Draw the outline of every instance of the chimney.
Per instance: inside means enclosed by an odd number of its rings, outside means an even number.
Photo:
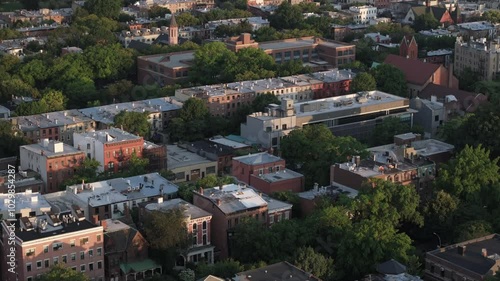
[[[487,250],[488,249],[484,248],[482,250],[482,256],[486,258],[488,257]]]
[[[92,221],[94,225],[99,225],[99,216],[97,215],[93,215],[92,217]]]
[[[221,204],[221,199],[217,198],[219,199],[216,199],[217,206],[220,206]]]
[[[466,246],[464,245],[460,245],[457,247],[458,253],[459,255],[464,256],[465,256],[466,248]]]
[[[108,221],[104,220],[102,221],[101,222],[101,226],[102,226],[105,231],[107,227],[107,222]]]
[[[203,187],[201,187],[199,188],[199,192],[202,196],[204,194],[204,190]]]

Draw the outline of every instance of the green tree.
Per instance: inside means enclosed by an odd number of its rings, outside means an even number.
[[[51,111],[61,111],[66,109],[67,98],[65,97],[61,91],[54,90],[50,89],[47,89],[39,102],[41,103],[45,103],[48,110]]]
[[[220,42],[212,42],[204,45],[195,51],[192,69],[189,73],[192,81],[195,83],[204,84],[211,84],[219,82],[226,81],[227,79],[221,75],[225,69],[228,61],[236,62],[236,54],[227,49],[224,43]]]
[[[130,49],[124,49],[120,44],[112,44],[114,45],[102,46],[92,46],[86,49],[83,54],[87,63],[91,68],[96,79],[116,79],[125,78],[133,69],[135,65],[134,59],[134,55]]]
[[[179,113],[179,117],[172,119],[169,124],[169,131],[171,140],[181,140],[192,141],[203,138],[205,136],[205,132],[209,129],[210,125],[208,125],[210,115],[207,107],[203,100],[195,98],[189,98],[183,105]]]
[[[372,91],[376,89],[376,83],[375,79],[371,74],[364,72],[357,74],[352,81],[351,87],[351,91],[355,93],[357,92],[366,91]]]
[[[262,50],[258,48],[245,48],[236,52],[236,59],[234,63],[227,63],[225,69],[226,75],[229,79],[239,81],[243,81],[251,79],[270,78],[275,76],[274,67],[275,67],[275,63],[272,57],[267,54]]]
[[[383,145],[392,143],[394,135],[412,132],[412,130],[408,124],[402,122],[400,118],[396,117],[388,117],[384,118],[382,123],[376,126],[372,134],[371,141],[371,145],[376,146]]]
[[[39,281],[88,281],[91,279],[82,272],[74,270],[68,267],[63,264],[58,264],[52,266],[49,271],[43,274],[36,279]]]
[[[373,71],[371,73],[377,82],[377,86],[378,90],[385,92],[403,97],[408,97],[408,93],[405,75],[402,71],[395,67],[391,65],[387,64],[382,64],[371,70]]]
[[[253,100],[252,105],[252,111],[255,112],[264,112],[265,108],[270,104],[276,104],[280,105],[282,103],[281,102],[277,96],[270,93],[266,93],[268,94],[262,94],[258,96]]]
[[[234,278],[235,274],[243,271],[244,269],[243,265],[241,265],[239,261],[231,259],[220,261],[214,264],[209,265],[203,263],[198,265],[197,270],[198,276],[203,276],[212,275],[223,278]]]
[[[460,73],[459,74],[459,88],[466,91],[471,91],[471,92],[475,91],[476,87],[476,83],[481,80],[480,75],[477,71],[473,71],[471,68],[467,67]]]
[[[453,227],[453,217],[456,210],[458,209],[460,200],[459,199],[443,190],[439,190],[434,194],[432,199],[425,205],[424,209],[426,228],[429,232],[428,234],[435,233],[440,233],[444,241],[448,241],[452,238],[451,234],[448,230]]]
[[[88,182],[96,178],[98,173],[98,169],[101,165],[99,161],[95,160],[96,159],[85,158],[78,168],[77,169],[75,173],[75,176],[81,181],[82,179]]]
[[[188,12],[184,12],[174,17],[175,18],[177,23],[180,27],[187,26],[195,26],[199,24],[199,19]]]
[[[326,257],[321,254],[316,252],[313,248],[309,247],[305,247],[303,248],[299,248],[296,253],[294,259],[294,265],[303,270],[309,272],[315,276],[320,278],[324,280],[329,280],[333,277],[333,273],[334,263],[333,259]]]
[[[134,151],[128,160],[126,165],[125,174],[128,176],[134,176],[139,175],[146,174],[147,170],[147,166],[149,165],[149,159],[145,158],[141,158],[137,156],[137,155]]]
[[[90,15],[76,19],[70,29],[71,30],[66,30],[64,34],[54,34],[66,39],[67,43],[83,48],[84,48],[98,44],[102,45],[114,43],[118,41],[114,33],[119,30],[119,24],[118,22],[106,17],[100,17],[94,14],[90,14]]]
[[[493,229],[490,223],[486,221],[482,220],[478,220],[474,221],[470,221],[460,225],[456,229],[456,237],[455,242],[458,243],[478,238],[486,236],[494,233]]]
[[[178,276],[180,281],[195,281],[195,272],[191,269],[188,268],[188,269],[181,270]]]
[[[291,5],[290,3],[285,1],[281,4],[279,6],[273,15],[272,14],[269,18],[271,26],[279,30],[284,29],[292,29],[301,28],[304,22],[304,19],[302,13],[301,8],[295,5]]]
[[[450,161],[439,170],[439,176],[436,181],[436,185],[447,191],[451,194],[463,200],[478,202],[481,188],[500,182],[500,176],[498,163],[499,158],[491,160],[489,151],[481,146],[473,147],[466,145],[464,149],[457,154],[455,158]]]
[[[5,80],[0,82],[0,96],[2,102],[6,102],[10,100],[12,96],[23,96],[35,98],[38,98],[40,95],[37,89],[31,86],[20,79],[14,78],[15,79]]]
[[[439,21],[434,17],[432,13],[427,13],[420,15],[416,17],[413,26],[414,28],[417,32],[423,30],[436,29],[439,25]]]
[[[499,23],[500,23],[500,12],[499,10],[491,9],[492,10],[487,10],[487,11],[483,13],[482,18],[485,20],[490,22],[494,24]]]
[[[42,83],[48,78],[48,68],[45,62],[39,59],[34,59],[22,65],[19,71],[19,74],[23,81],[33,86],[39,85],[39,87],[43,85]]]
[[[122,111],[116,115],[115,114],[114,121],[114,126],[119,127],[123,126],[124,130],[133,134],[146,138],[150,137],[150,130],[151,126],[148,120],[149,112],[136,112]]]
[[[155,5],[151,6],[148,12],[149,17],[152,18],[158,18],[156,17],[164,18],[166,14],[171,14],[171,11],[167,8],[158,6],[157,4],[153,4]]]
[[[13,29],[7,28],[2,28],[4,29],[0,29],[0,40],[16,39],[17,38],[21,37],[21,33]]]
[[[20,0],[21,4],[22,4],[24,9],[29,10],[36,10],[40,9],[40,0]]]
[[[98,99],[97,91],[93,79],[86,77],[81,77],[81,78],[69,81],[65,85],[63,91],[65,95],[68,99],[68,108],[81,108],[85,106],[90,102],[94,101]]]
[[[178,248],[182,249],[188,247],[191,241],[188,236],[187,226],[185,221],[185,217],[183,211],[179,209],[175,209],[171,210],[153,211],[148,213],[144,219],[144,231],[149,242],[152,248],[163,250],[167,250],[173,248]]]
[[[28,144],[28,141],[22,137],[22,133],[17,129],[13,126],[11,122],[7,120],[0,120],[0,139],[2,140],[0,143],[0,158],[15,156],[17,156],[19,152],[19,146]]]
[[[500,135],[500,105],[493,105],[489,106],[485,106],[480,106],[478,110],[463,124],[463,128],[462,131],[466,133],[460,136],[460,140],[463,140],[462,145],[467,144],[476,146],[481,145],[486,149],[490,150],[492,157],[500,157],[500,138],[497,137]]]
[[[115,19],[117,19],[120,13],[122,6],[121,0],[86,0],[84,7],[90,14],[94,14],[101,17],[105,17]]]
[[[304,66],[302,61],[300,60],[289,60],[287,61],[277,65],[277,74],[279,77],[288,76],[299,74],[309,73],[313,71],[312,70],[309,66]]]

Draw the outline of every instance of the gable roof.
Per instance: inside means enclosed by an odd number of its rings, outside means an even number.
[[[136,229],[130,227],[116,231],[110,232],[105,232],[104,236],[105,238],[105,254],[125,252],[132,244],[133,239],[138,235],[144,240],[146,240],[142,236]],[[146,241],[143,243],[147,243]]]
[[[433,6],[429,7],[423,6],[416,6],[411,8],[416,17],[428,13],[432,14],[439,22],[443,16],[448,10],[445,8]]]
[[[404,74],[407,82],[412,84],[419,85],[424,85],[431,77],[441,66],[437,64],[425,63],[421,61],[417,60],[411,60],[400,56],[389,54],[384,61],[384,63],[392,65],[401,70]]]
[[[419,93],[419,97],[425,99],[430,99],[432,95],[436,97],[438,101],[445,100],[447,96],[453,95],[457,99],[458,103],[463,111],[468,112],[472,112],[476,109],[478,104],[486,103],[488,98],[484,94],[469,92],[457,89],[450,88],[443,86],[430,83]]]

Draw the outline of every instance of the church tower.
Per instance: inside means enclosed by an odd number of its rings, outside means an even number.
[[[175,16],[172,12],[172,15],[169,27],[169,45],[177,45],[178,43],[178,26],[175,19]]]
[[[404,36],[401,42],[400,47],[400,56],[405,57],[409,59],[417,59],[418,57],[418,45],[416,41],[414,36]]]

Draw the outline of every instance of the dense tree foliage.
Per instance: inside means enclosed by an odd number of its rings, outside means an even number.
[[[49,271],[43,274],[39,277],[37,277],[37,280],[42,281],[89,281],[90,279],[85,273],[78,271],[72,269],[60,263],[51,267]]]
[[[282,139],[281,144],[281,154],[283,158],[287,159],[287,165],[293,170],[297,170],[301,172],[305,175],[306,189],[312,188],[315,182],[323,185],[329,183],[329,168],[332,163],[348,161],[348,157],[355,155],[366,156],[365,146],[352,137],[335,137],[327,127],[323,125],[311,125],[293,131]]]
[[[334,262],[332,258],[326,257],[322,254],[316,252],[313,248],[309,247],[299,248],[296,253],[294,259],[294,265],[301,269],[314,275],[324,280],[330,280],[334,275],[333,270],[334,266]]]
[[[408,97],[408,93],[405,75],[402,71],[395,67],[391,65],[387,64],[382,64],[371,70],[372,74],[377,82],[377,89],[381,91],[396,95],[403,97]]]
[[[494,23],[492,24],[500,23],[500,11],[495,9],[490,9],[492,10],[487,10],[487,11],[483,13],[482,18],[487,21]]]
[[[114,121],[114,127],[123,127],[123,131],[124,130],[131,133],[145,138],[149,138],[151,126],[148,119],[149,117],[149,112],[144,112],[142,113],[140,112],[122,111],[116,115],[115,114]]]
[[[400,118],[396,117],[388,117],[383,119],[382,123],[378,124],[375,128],[370,139],[371,145],[376,146],[388,144],[392,143],[394,135],[412,132],[414,133],[423,134],[423,130],[419,127],[415,125],[412,129],[406,122],[402,122]]]
[[[384,35],[389,35],[391,38],[391,42],[394,43],[400,43],[402,39],[405,35],[413,35],[415,32],[410,26],[406,25],[402,25],[399,23],[394,23],[391,22],[387,23],[381,23],[374,25],[372,25],[367,28],[367,32],[378,32]],[[420,45],[420,41],[418,41],[419,43],[419,47]]]
[[[122,5],[122,0],[86,0],[84,7],[90,14],[94,14],[98,16],[112,18],[117,19],[120,13]]]
[[[424,13],[424,14],[417,16],[415,19],[413,26],[416,31],[435,29],[439,26],[439,22],[434,16],[432,13]]]
[[[352,81],[351,86],[351,91],[355,93],[357,92],[366,91],[372,91],[376,89],[376,82],[374,77],[370,74],[366,72],[362,72],[357,74]]]
[[[23,145],[28,144],[28,141],[22,137],[22,134],[16,127],[12,126],[11,122],[6,120],[0,120],[0,139],[2,140],[0,143],[0,158],[15,156],[19,155],[19,146]]]
[[[202,264],[197,267],[197,277],[203,277],[211,275],[223,278],[234,278],[235,274],[243,271],[244,269],[243,265],[241,265],[239,261],[231,259],[220,261],[214,264],[210,265],[206,264]]]
[[[151,6],[148,12],[149,17],[151,18],[155,18],[159,17],[161,18],[165,17],[166,14],[171,14],[171,11],[167,8],[158,6],[157,4],[153,4],[153,6]]]

